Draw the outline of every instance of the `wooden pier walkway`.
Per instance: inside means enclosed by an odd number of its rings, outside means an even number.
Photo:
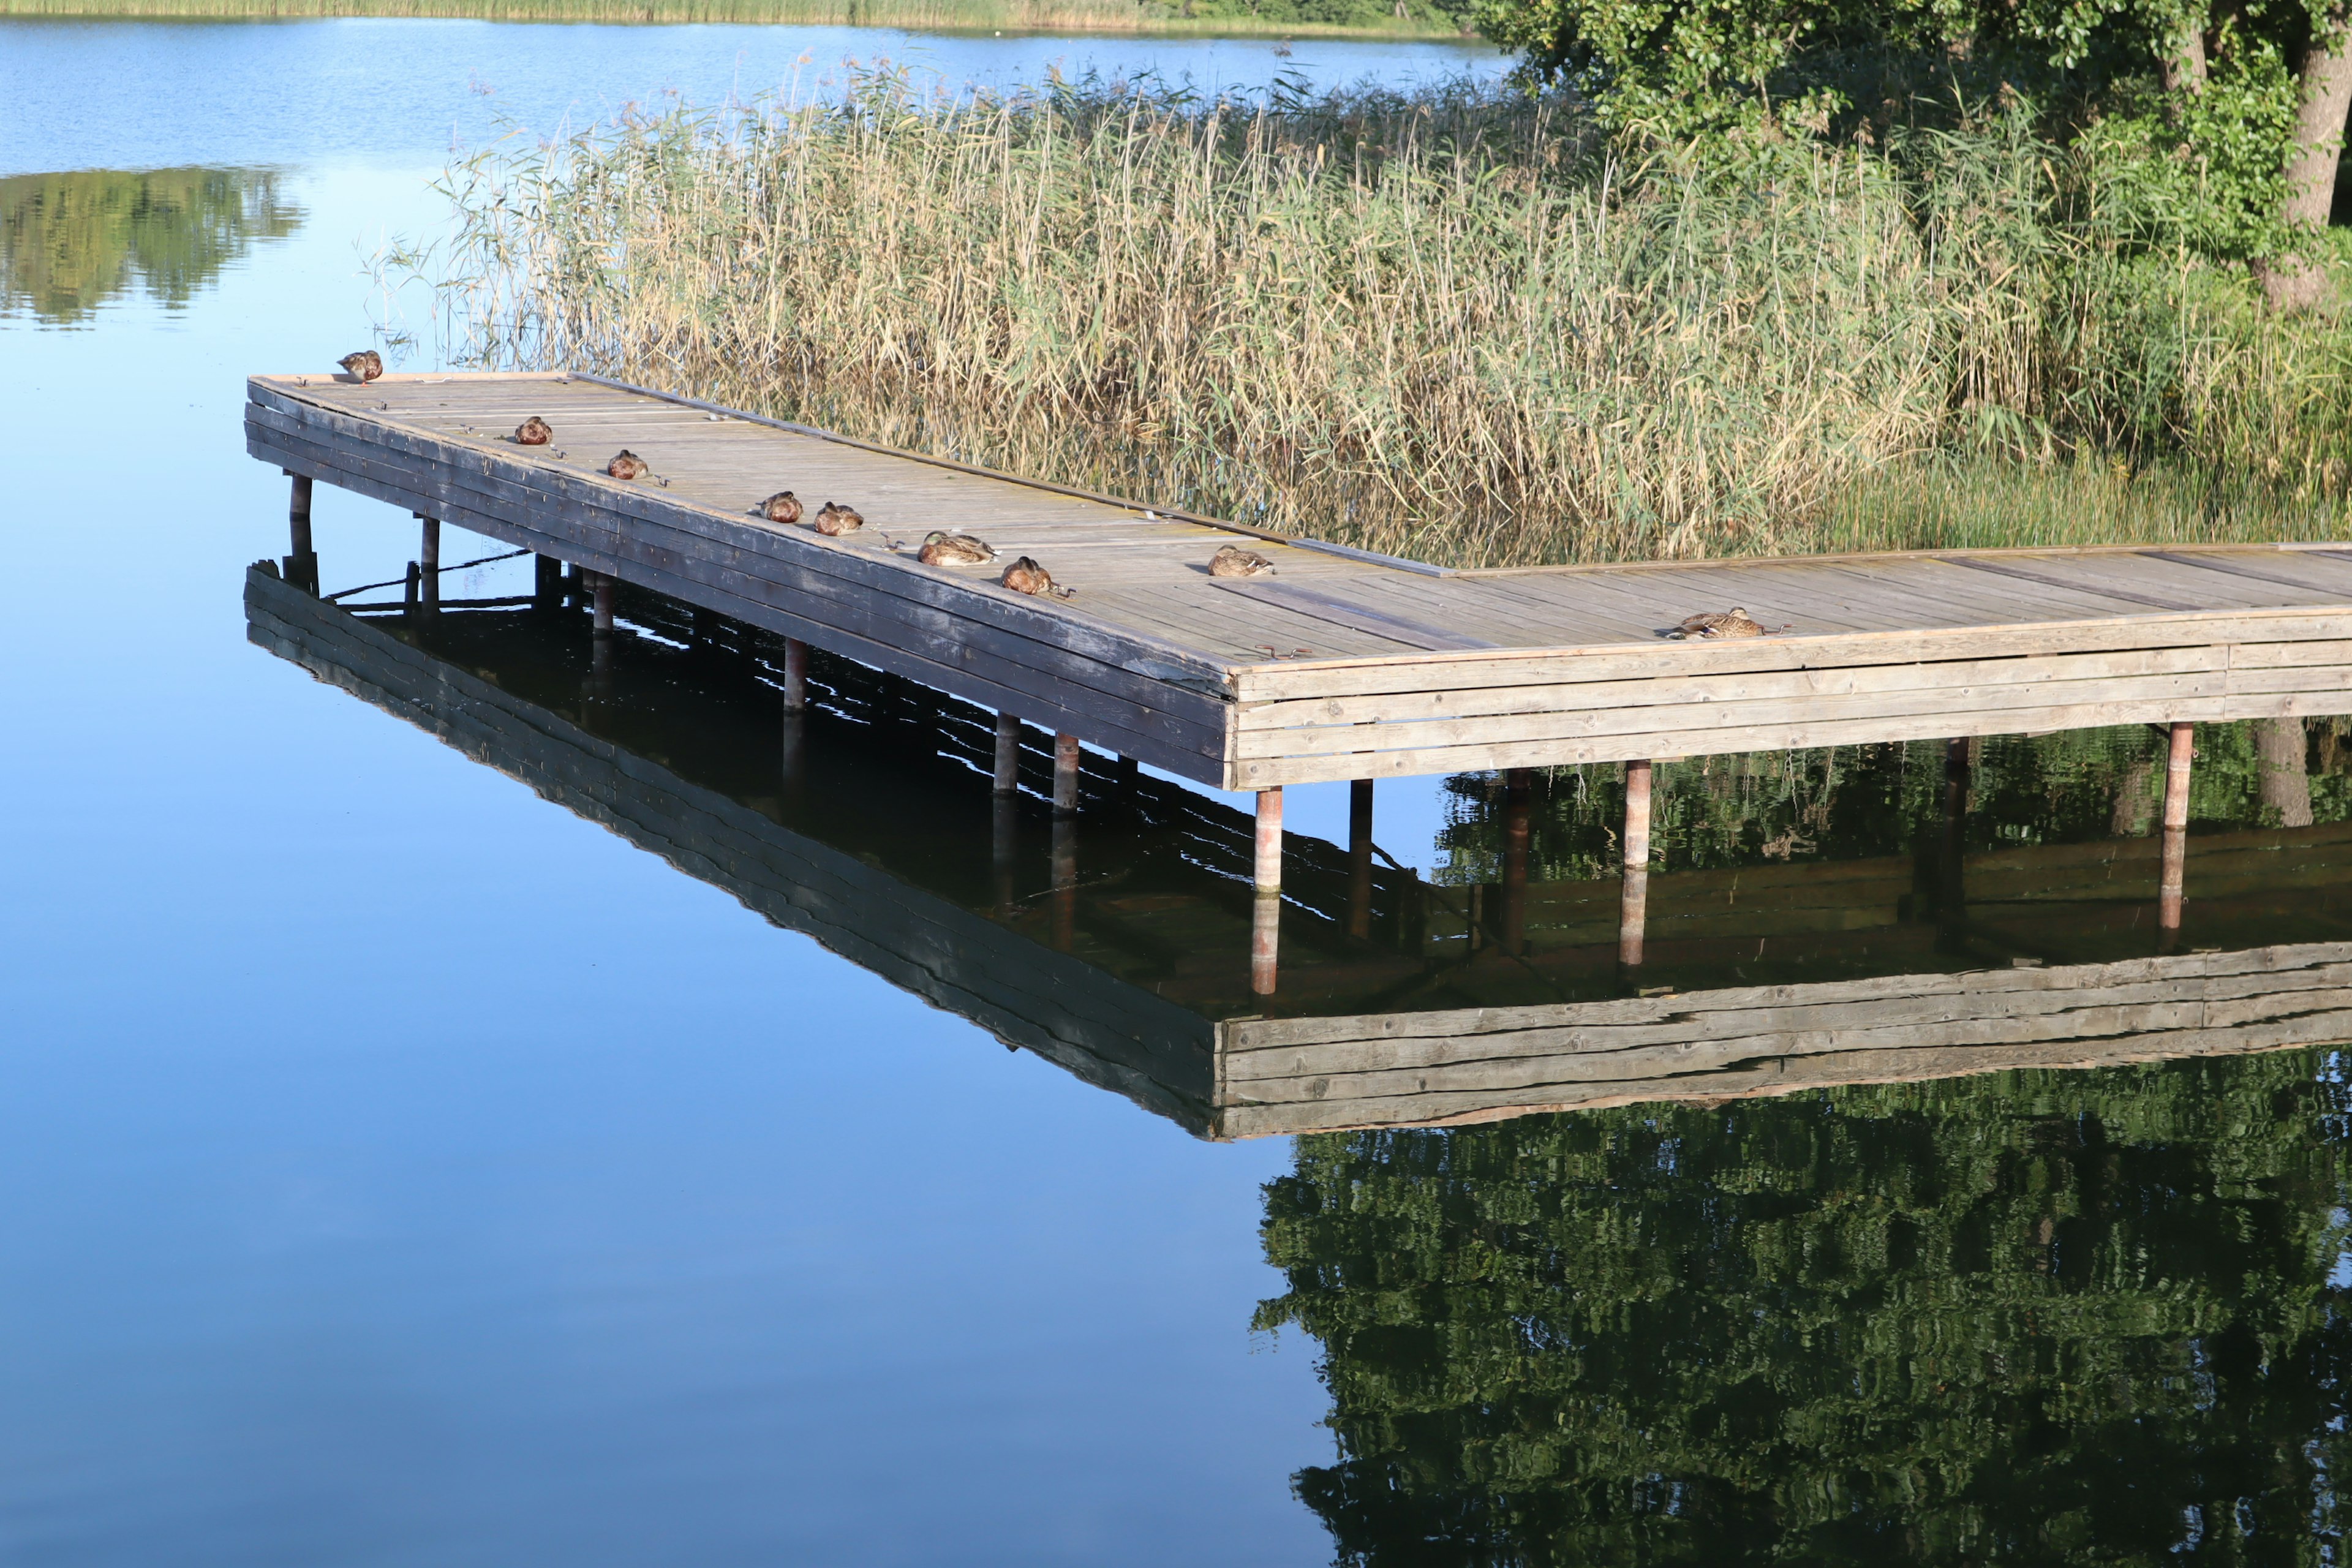
[[[772,693],[744,649],[679,651],[696,634],[681,607],[632,606],[662,634],[590,680],[573,612],[509,605],[463,615],[353,614],[257,567],[245,588],[251,640],[535,790],[939,1007],[1208,1138],[1438,1123],[1653,1100],[1710,1100],[2028,1067],[2086,1066],[2329,1043],[2352,1037],[2352,942],[2329,936],[2352,927],[2352,823],[2220,835],[2199,840],[2200,937],[2225,949],[2147,955],[2158,847],[2147,839],[2001,848],[1951,867],[1932,912],[1915,908],[1921,866],[1910,857],[1660,875],[1652,887],[1652,987],[1616,996],[1614,885],[1570,881],[1529,889],[1526,941],[1481,931],[1474,889],[1433,887],[1309,841],[1293,848],[1294,954],[1278,1015],[1249,993],[1251,818],[1174,786],[1089,772],[1090,826],[1036,822],[970,785],[991,749],[984,714],[869,680],[827,688],[803,802],[767,751]]]
[[[1457,572],[1318,544],[1248,538],[1277,563],[1271,578],[1213,579],[1207,558],[1246,530],[897,452],[583,375],[395,375],[364,385],[323,376],[257,376],[248,383],[247,442],[254,457],[862,660],[1091,744],[1224,789],[1265,790],[1290,784],[2095,726],[2352,712],[2352,548],[2290,546],[1980,552]],[[982,569],[923,567],[912,554],[933,528],[972,531],[1009,559],[1029,554],[1077,594],[1067,602],[1015,595]],[[769,493],[854,504],[869,523],[838,540],[751,515]],[[1745,640],[1665,640],[1659,632],[1692,614],[1737,607],[1785,634]],[[621,482],[602,469],[625,447],[647,459],[652,477]],[[518,447],[509,432],[532,415],[554,426],[549,447]]]

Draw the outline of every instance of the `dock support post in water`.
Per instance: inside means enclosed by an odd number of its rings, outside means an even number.
[[[1350,880],[1349,900],[1349,935],[1360,941],[1370,936],[1372,889],[1372,839],[1374,781],[1366,779],[1350,781],[1349,847]]]
[[[310,476],[290,474],[291,486],[289,499],[289,553],[284,574],[289,582],[315,595],[320,591],[311,525],[313,481]]]
[[[1255,895],[1253,919],[1251,983],[1254,994],[1272,994],[1276,985],[1283,834],[1283,789],[1276,787],[1256,792],[1256,804],[1254,880]]]
[[[614,632],[615,580],[608,574],[590,574],[593,597],[593,635],[600,638],[609,638]]]
[[[1053,944],[1058,952],[1070,952],[1075,945],[1076,891],[1077,883],[1076,855],[1076,823],[1070,815],[1057,813],[1053,822],[1050,844],[1052,887]]]
[[[1529,769],[1510,769],[1506,772],[1504,837],[1502,936],[1505,951],[1517,956],[1527,952],[1526,910],[1531,820],[1531,787]]]
[[[1621,901],[1619,963],[1627,970],[1638,970],[1644,961],[1647,882],[1650,855],[1653,763],[1648,760],[1627,762]]]
[[[562,562],[553,557],[543,554],[534,554],[534,582],[533,588],[534,608],[549,609],[561,607],[563,595]]]
[[[2169,937],[2179,930],[2184,904],[2186,837],[2193,754],[2193,725],[2188,721],[2170,724],[2163,813],[2158,919],[2159,936]]]
[[[1058,817],[1076,814],[1079,801],[1080,745],[1076,736],[1066,733],[1057,733],[1055,742],[1055,764],[1053,795],[1054,811]]]
[[[1015,878],[1016,840],[1019,807],[1017,798],[1011,791],[996,794],[992,804],[992,867],[998,919],[1009,921],[1013,916],[1016,888]]]
[[[996,715],[992,767],[992,793],[1000,798],[1012,796],[1018,792],[1018,761],[1021,723],[1018,718],[1008,712],[1001,711]]]
[[[429,611],[437,610],[441,595],[439,584],[440,520],[423,514],[415,514],[420,525],[420,552],[418,559],[424,607]]]
[[[1966,899],[1964,858],[1968,808],[1972,781],[1971,742],[1965,738],[1952,738],[1946,744],[1942,837],[1937,859],[1935,900],[1938,950],[1958,952],[1966,943]]]
[[[805,712],[807,705],[806,686],[807,644],[800,639],[786,638],[783,650],[782,694],[783,711],[788,715],[796,717]]]

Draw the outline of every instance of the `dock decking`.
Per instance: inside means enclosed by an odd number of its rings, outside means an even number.
[[[583,375],[393,375],[364,386],[324,376],[250,379],[247,447],[256,458],[835,652],[1193,780],[1229,789],[1267,790],[1289,784],[2096,726],[2352,712],[2352,548],[2294,546],[1984,552],[1457,572],[1320,544],[1252,538],[1278,565],[1270,579],[1212,579],[1206,559],[1245,530],[909,455]],[[978,533],[1007,560],[1027,553],[1077,592],[1071,601],[1032,598],[996,586],[992,571],[920,566],[912,552],[939,528]],[[783,489],[857,506],[868,526],[841,540],[758,520],[757,503]],[[1736,605],[1786,634],[1739,641],[1665,640],[1658,634],[1688,614]],[[617,482],[602,468],[624,447],[649,460],[654,478]],[[517,447],[508,433],[533,414],[554,426],[551,447]]]

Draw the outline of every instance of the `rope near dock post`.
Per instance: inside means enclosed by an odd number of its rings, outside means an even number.
[[[1254,994],[1271,995],[1276,988],[1281,893],[1284,793],[1279,787],[1257,791],[1254,875],[1255,892],[1251,957],[1251,984]]]
[[[1349,935],[1356,940],[1367,940],[1370,936],[1372,892],[1372,853],[1374,781],[1363,778],[1350,783],[1349,853]]]
[[[1626,763],[1624,831],[1618,962],[1624,970],[1638,972],[1644,960],[1647,883],[1651,848],[1653,763],[1647,759]]]
[[[2185,900],[2186,834],[2193,757],[2193,723],[2175,722],[2169,726],[2166,784],[2162,820],[2161,868],[2158,894],[2158,927],[2160,942],[2168,946],[2179,931]]]

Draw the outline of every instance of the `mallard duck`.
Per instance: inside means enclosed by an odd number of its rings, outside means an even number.
[[[541,417],[534,416],[528,418],[515,429],[513,439],[517,444],[526,446],[544,446],[550,443],[552,434],[551,426]]]
[[[1770,635],[1768,628],[1752,619],[1743,607],[1735,607],[1727,613],[1703,613],[1687,616],[1666,635],[1678,638],[1696,637],[1706,638],[1751,637]]]
[[[971,535],[935,530],[927,538],[919,553],[919,560],[924,564],[936,566],[984,564],[997,560],[997,552],[984,542]]]
[[[362,384],[372,382],[383,374],[383,364],[380,354],[374,350],[362,350],[343,356],[338,363],[350,377]]]
[[[768,521],[787,525],[799,522],[803,515],[803,506],[791,490],[783,490],[768,497],[761,505],[760,512]]]
[[[1006,568],[1001,579],[1001,584],[1007,589],[1026,595],[1045,595],[1064,598],[1075,597],[1075,590],[1055,584],[1047,571],[1033,559],[1024,555]]]
[[[1229,544],[1219,548],[1208,564],[1209,574],[1215,577],[1232,578],[1275,574],[1276,569],[1273,561],[1264,553]]]
[[[853,508],[828,501],[819,510],[811,525],[821,534],[836,537],[856,531],[864,526],[865,519]]]
[[[614,479],[623,480],[634,480],[643,478],[650,471],[649,466],[642,458],[625,448],[609,460],[605,471]]]

